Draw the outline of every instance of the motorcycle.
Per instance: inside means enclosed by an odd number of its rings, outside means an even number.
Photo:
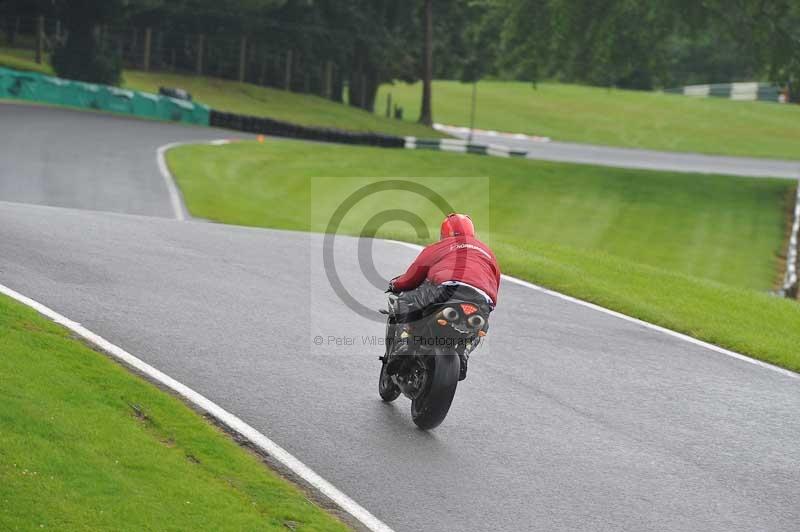
[[[444,420],[451,406],[458,384],[466,375],[466,362],[470,354],[479,344],[488,329],[488,319],[491,309],[483,297],[476,293],[476,298],[449,299],[429,306],[421,311],[421,317],[412,323],[401,327],[397,321],[398,309],[398,295],[389,294],[388,310],[379,311],[387,315],[386,338],[386,354],[379,358],[382,362],[379,380],[379,395],[384,402],[392,402],[402,394],[411,400],[411,412],[414,423],[420,428],[426,430],[435,428]],[[387,365],[393,356],[405,356],[401,367],[394,375],[387,372]],[[409,346],[403,355],[398,355],[397,350],[404,342]]]

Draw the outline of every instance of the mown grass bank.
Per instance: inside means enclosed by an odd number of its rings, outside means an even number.
[[[553,83],[541,83],[535,89],[530,83],[516,82],[483,81],[478,84],[476,128],[549,136],[556,140],[661,150],[800,160],[800,105],[785,105],[763,102],[748,102],[709,98],[702,99],[651,92],[621,90]],[[434,120],[443,124],[469,125],[472,85],[453,81],[435,81],[433,87]],[[391,91],[393,102],[404,106],[406,119],[417,120],[419,111],[419,84],[398,84],[381,86],[376,107],[380,112],[384,109],[386,96]]]
[[[354,178],[364,184],[389,177],[407,178],[436,187],[456,208],[470,213],[478,198],[489,194],[490,220],[478,220],[478,228],[495,249],[505,272],[794,370],[800,370],[800,306],[765,293],[776,281],[783,244],[785,201],[793,186],[792,181],[639,171],[441,153],[316,145],[284,141],[263,144],[241,143],[224,146],[187,146],[168,151],[168,159],[193,215],[225,223],[324,232],[327,221],[314,216],[314,210],[326,212],[343,200],[348,187],[337,186],[337,179],[318,180],[314,177]],[[358,205],[345,219],[339,231],[357,235],[376,210],[405,207],[384,196]],[[434,206],[412,206],[435,231],[440,215]],[[415,241],[415,235],[401,226],[386,226],[378,235]],[[489,177],[490,189],[480,188],[486,180],[469,180],[469,176]]]
[[[67,331],[0,294],[0,480],[0,530],[233,530],[347,530],[343,524],[309,502],[301,491],[266,468],[255,455],[248,453],[176,398],[137,377],[109,359],[70,337]]]
[[[49,75],[53,75],[53,71],[49,64],[44,63],[40,64],[36,63],[34,59],[35,56],[32,50],[4,47],[0,47],[0,66],[13,69],[38,72]]]
[[[216,78],[159,72],[147,72],[128,70],[123,73],[123,87],[157,94],[160,86],[184,88],[192,94],[194,99],[217,110],[249,115],[267,117],[299,124],[337,128],[353,131],[376,132],[401,136],[438,137],[446,136],[433,129],[413,122],[390,119],[352,107],[316,96],[296,93]],[[50,65],[34,63],[32,50],[0,48],[0,66],[22,70],[30,70],[53,75]]]
[[[128,88],[150,92],[157,92],[160,86],[179,87],[189,90],[195,99],[215,109],[242,114],[267,117],[299,124],[339,128],[351,131],[368,131],[403,136],[438,137],[446,136],[435,130],[413,122],[390,119],[340,103],[336,103],[314,95],[300,94],[249,84],[214,78],[161,73],[146,73],[138,71],[126,71],[124,85]]]

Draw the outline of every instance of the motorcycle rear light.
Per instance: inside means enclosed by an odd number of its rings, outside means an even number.
[[[438,319],[437,322],[440,326],[443,326],[448,324],[448,321],[444,319]]]
[[[478,307],[474,305],[465,303],[463,303],[460,305],[464,313],[468,316],[478,311]]]

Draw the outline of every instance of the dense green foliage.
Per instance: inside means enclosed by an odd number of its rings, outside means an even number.
[[[386,177],[414,178],[445,194],[456,210],[474,211],[476,194],[487,194],[468,185],[470,175],[490,178],[489,221],[477,218],[478,232],[494,247],[504,272],[795,370],[800,370],[800,305],[764,292],[775,278],[782,237],[784,198],[793,182],[611,169],[421,151],[414,152],[283,142],[271,144],[239,143],[226,146],[187,146],[168,151],[167,158],[193,214],[220,222],[298,230],[325,231],[328,216],[355,185]],[[392,209],[391,198],[381,197],[351,209],[339,230],[357,235],[378,206]],[[387,225],[381,236],[418,241],[412,229]],[[432,208],[418,211],[435,235],[440,215]],[[408,198],[397,198],[400,207]]]
[[[436,0],[433,4],[433,74],[436,78],[469,80],[489,76],[530,81],[548,79],[627,88],[642,89],[698,83],[763,80],[787,84],[800,94],[800,3],[795,0],[645,0]],[[14,40],[10,14],[43,14],[61,19],[69,29],[67,41],[57,43],[53,61],[59,73],[72,72],[71,77],[114,78],[121,53],[130,64],[141,57],[144,28],[152,28],[153,68],[205,72],[221,77],[237,78],[244,63],[246,81],[301,92],[311,92],[372,111],[378,86],[390,80],[416,81],[423,75],[424,1],[362,0],[95,0],[0,0],[0,18],[4,18],[9,40]],[[240,57],[241,37],[247,38],[246,53]]]
[[[320,531],[347,530],[343,524],[310,503],[303,492],[265,467],[254,454],[244,450],[184,404],[74,339],[65,330],[4,296],[0,296],[0,457],[0,530],[121,531],[163,530],[266,531],[306,530]]]
[[[122,2],[110,0],[99,4],[91,0],[71,0],[69,4],[59,4],[59,14],[64,23],[68,36],[63,42],[57,43],[51,58],[52,65],[57,75],[63,78],[113,85],[119,83],[122,70],[122,63],[119,53],[95,36],[95,27],[114,16],[114,12],[122,6]]]
[[[612,0],[491,0],[484,3],[490,6],[477,24],[487,26],[489,35],[500,36],[501,43],[492,66],[495,73],[515,76],[519,79],[555,78],[598,85],[642,89],[684,84],[767,79],[782,83],[800,81],[800,4],[794,0],[700,0],[652,0],[646,1]],[[501,18],[496,15],[498,9],[506,15]]]

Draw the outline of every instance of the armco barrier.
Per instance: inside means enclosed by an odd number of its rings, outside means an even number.
[[[205,125],[209,125],[210,111],[207,106],[189,101],[115,87],[62,79],[37,73],[17,71],[0,67],[0,98],[7,98],[98,110],[143,117]]]
[[[679,94],[695,97],[706,97],[723,98],[735,100],[761,101],[785,103],[785,98],[780,88],[772,84],[767,83],[749,82],[738,82],[736,83],[729,83],[698,85],[664,89],[664,93]]]
[[[422,139],[414,137],[404,137],[404,147],[407,149],[417,149],[466,153],[494,156],[499,157],[509,157],[524,158],[528,156],[528,152],[524,150],[516,149],[500,144],[489,144],[471,143],[466,140],[460,139]]]
[[[363,133],[353,132],[331,128],[324,128],[300,125],[268,118],[241,115],[212,110],[210,114],[210,122],[211,126],[253,133],[308,140],[349,144],[365,145],[390,148],[404,148],[405,140],[401,137],[371,133]]]

